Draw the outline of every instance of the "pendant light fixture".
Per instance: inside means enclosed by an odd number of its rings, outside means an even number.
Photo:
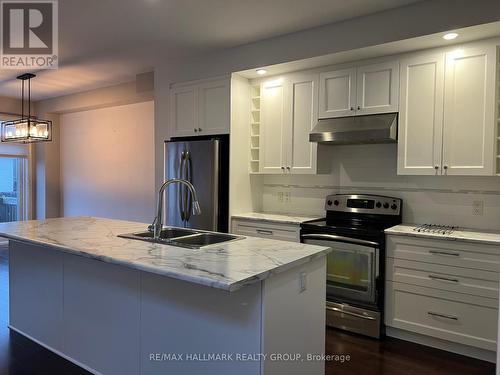
[[[4,142],[30,143],[46,141],[52,141],[52,121],[46,120],[41,120],[31,115],[31,79],[37,76],[31,73],[26,73],[16,78],[22,81],[22,101],[21,118],[16,120],[2,122],[1,129],[1,141]],[[27,114],[25,114],[25,86],[27,86]]]

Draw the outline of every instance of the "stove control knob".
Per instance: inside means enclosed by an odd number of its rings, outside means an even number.
[[[396,204],[392,204],[391,207],[392,210],[396,210],[397,209],[397,205]]]
[[[381,202],[377,202],[376,205],[377,208],[380,208],[382,206]]]
[[[384,208],[387,209],[389,208],[389,203],[385,202],[383,205]]]
[[[337,200],[335,200],[334,203],[335,206],[338,206],[339,205],[339,201]]]
[[[330,200],[328,200],[327,203],[328,206],[331,206],[332,205],[332,201]]]

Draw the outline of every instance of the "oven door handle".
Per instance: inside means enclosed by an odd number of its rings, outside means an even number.
[[[367,320],[377,320],[373,317],[367,316],[344,310],[339,308],[327,306],[326,309],[348,315]]]
[[[302,234],[301,239],[321,240],[325,240],[336,241],[367,246],[374,247],[378,247],[381,245],[376,242],[353,238],[336,235],[326,234]]]

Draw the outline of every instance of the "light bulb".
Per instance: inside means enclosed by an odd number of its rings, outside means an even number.
[[[443,34],[443,39],[448,40],[452,40],[458,37],[458,34],[456,33],[448,33],[444,35]]]

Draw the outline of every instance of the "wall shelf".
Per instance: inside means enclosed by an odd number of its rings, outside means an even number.
[[[254,174],[259,173],[260,169],[260,124],[261,94],[261,90],[260,85],[251,86],[250,105],[251,110],[250,117],[250,153],[249,157],[250,161],[249,169],[249,173]]]

